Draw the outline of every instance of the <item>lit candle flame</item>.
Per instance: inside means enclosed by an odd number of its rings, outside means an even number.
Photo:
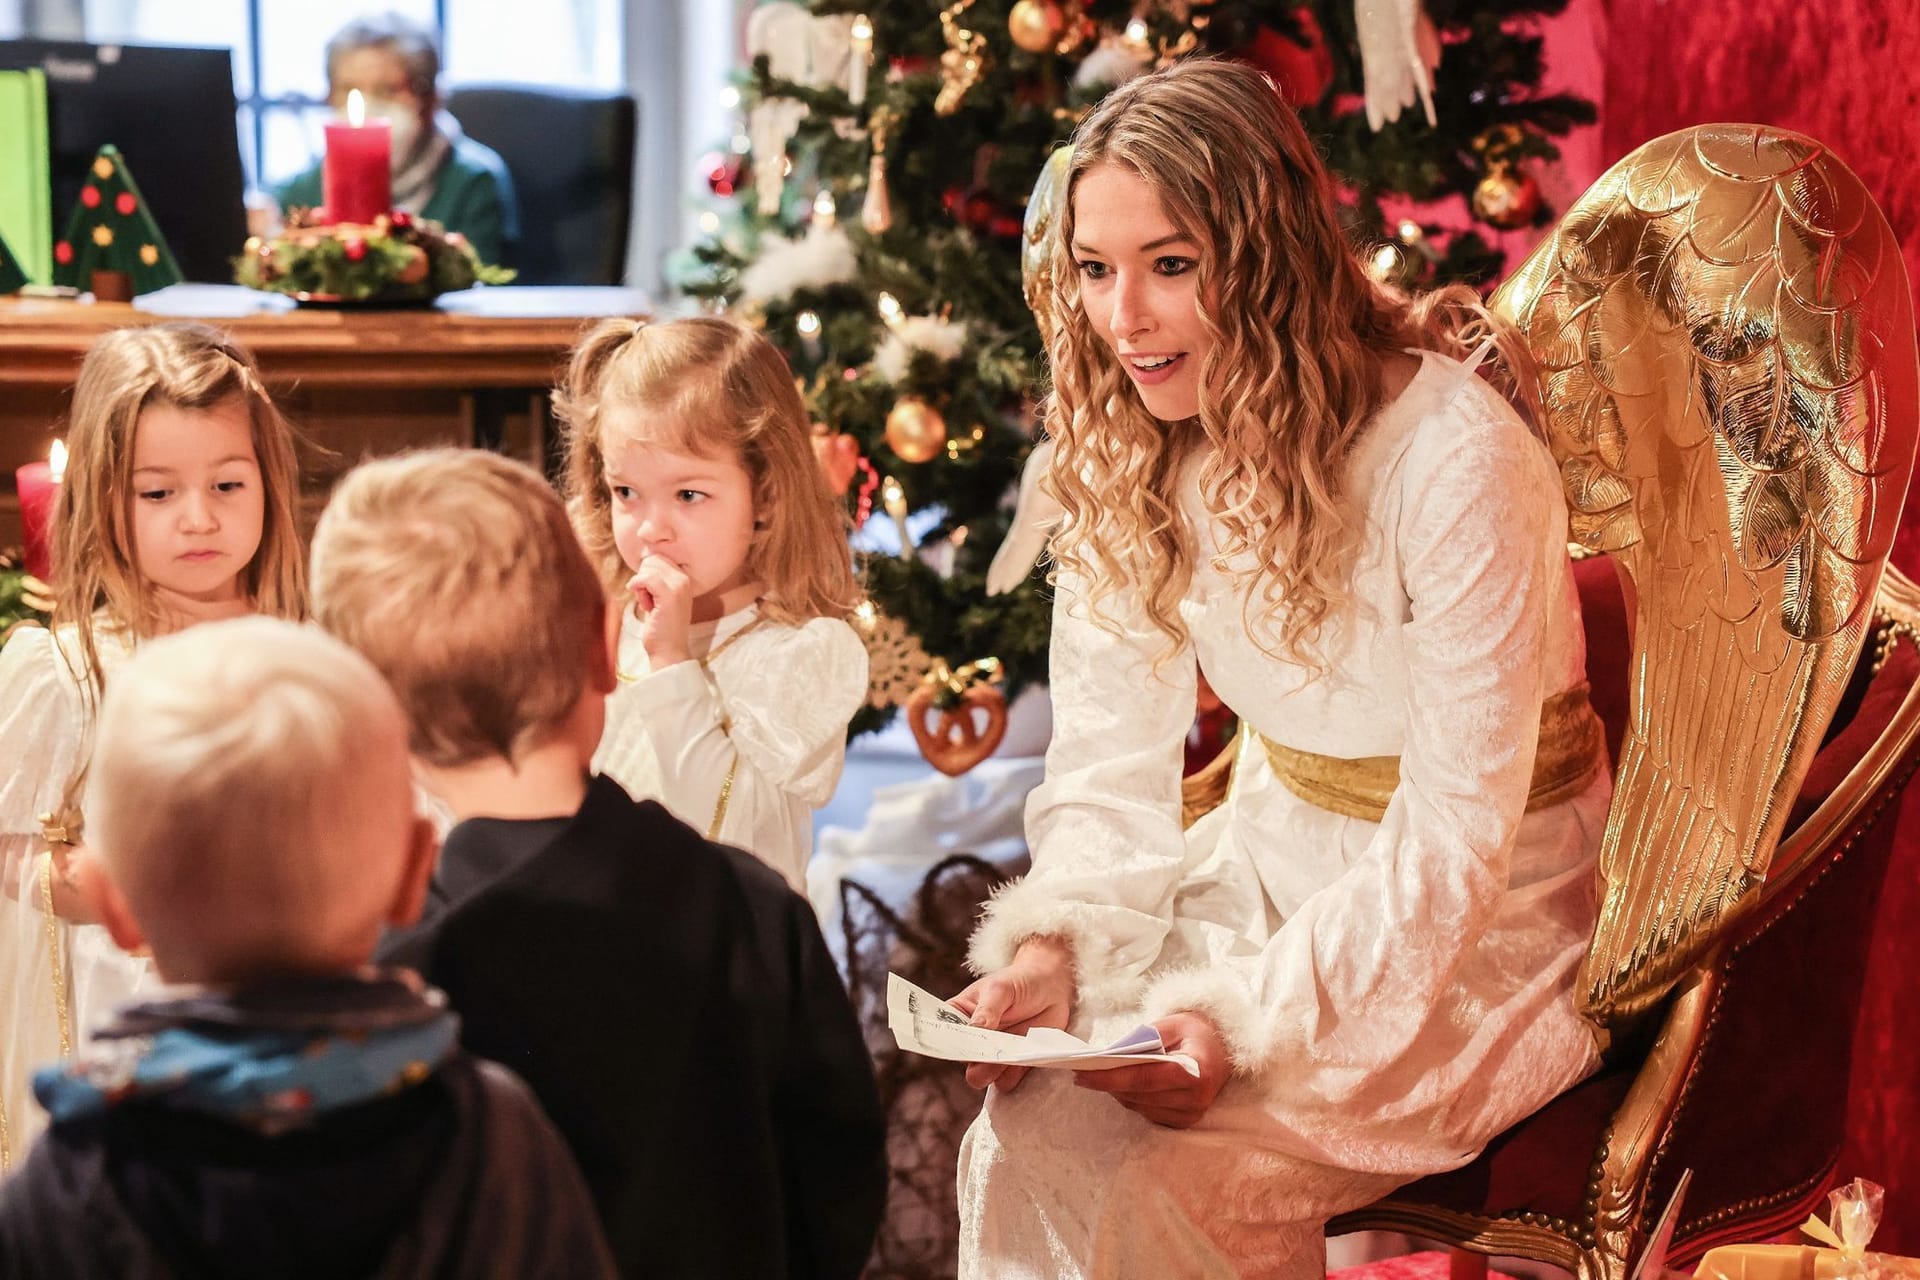
[[[836,209],[834,197],[830,190],[823,189],[816,194],[813,203],[815,219],[823,226],[830,227],[834,225],[836,217]]]
[[[816,312],[809,310],[800,313],[796,320],[796,329],[803,338],[811,338],[816,337],[821,333],[822,323]]]
[[[870,48],[874,33],[869,17],[865,13],[856,15],[850,30],[851,39],[854,43],[856,52],[863,52]]]
[[[906,506],[903,488],[895,478],[889,476],[883,481],[882,492],[883,505],[889,515],[897,519],[903,518],[906,513]]]
[[[56,439],[51,446],[49,453],[49,466],[52,477],[57,481],[62,478],[67,465],[68,455],[67,448],[62,440]]]
[[[365,120],[365,102],[363,94],[358,88],[349,91],[346,107],[347,120],[349,124],[355,127],[363,127]]]
[[[862,599],[855,608],[854,613],[856,620],[862,629],[868,631],[873,630],[877,623],[877,610],[871,599]]]
[[[877,297],[877,308],[883,321],[890,327],[897,327],[904,319],[904,308],[891,293],[883,291]]]

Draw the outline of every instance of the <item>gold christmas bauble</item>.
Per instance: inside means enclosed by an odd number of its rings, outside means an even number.
[[[1541,204],[1541,193],[1537,182],[1530,174],[1522,173],[1509,164],[1495,164],[1491,172],[1476,185],[1471,201],[1474,214],[1499,229],[1512,230],[1530,225],[1538,214]]]
[[[1040,54],[1050,51],[1061,41],[1067,30],[1067,17],[1057,0],[1018,0],[1009,13],[1008,23],[1010,35],[1016,46],[1030,53]]]
[[[1061,146],[1049,156],[1029,198],[1024,217],[1021,254],[1023,298],[1034,315],[1044,341],[1050,338],[1051,259],[1054,225],[1065,193],[1066,181],[1073,150],[1071,146]]]
[[[941,413],[925,400],[916,396],[905,396],[898,401],[888,414],[885,425],[885,437],[890,450],[907,463],[925,463],[937,456],[947,440],[947,426]]]

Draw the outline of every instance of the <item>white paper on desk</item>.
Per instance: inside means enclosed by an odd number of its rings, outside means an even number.
[[[1022,1035],[971,1026],[964,1013],[897,975],[890,973],[888,985],[889,1026],[900,1049],[943,1060],[1037,1067],[1061,1067],[1076,1070],[1105,1070],[1146,1063],[1172,1062],[1197,1078],[1198,1065],[1190,1056],[1165,1052],[1157,1032],[1150,1026],[1142,1026],[1111,1044],[1093,1045],[1060,1029],[1034,1028]]]

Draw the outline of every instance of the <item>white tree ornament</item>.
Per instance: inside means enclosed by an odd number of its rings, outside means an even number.
[[[770,76],[816,89],[832,86],[848,90],[852,66],[854,15],[843,14],[814,17],[801,4],[775,0],[756,9],[747,21],[746,40],[749,59],[767,58]],[[759,102],[750,111],[748,129],[754,165],[759,212],[766,216],[778,213],[786,175],[786,148],[809,108],[793,99],[772,99]]]
[[[1438,34],[1419,0],[1355,0],[1355,12],[1363,69],[1365,109],[1370,127],[1377,133],[1385,123],[1392,122],[1418,98],[1430,127],[1438,122],[1432,100],[1433,76],[1441,58]]]

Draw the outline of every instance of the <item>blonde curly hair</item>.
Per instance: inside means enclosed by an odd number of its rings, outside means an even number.
[[[848,545],[849,521],[844,507],[829,488],[812,447],[809,415],[784,358],[768,339],[739,321],[701,315],[658,324],[617,318],[602,321],[579,341],[554,401],[565,441],[564,492],[575,529],[611,596],[620,598],[633,567],[624,564],[613,540],[611,502],[606,479],[606,408],[615,405],[645,409],[644,443],[695,456],[736,456],[750,475],[757,530],[748,553],[748,572],[766,586],[761,611],[777,621],[798,625],[816,617],[846,618],[859,598]]]
[[[1220,532],[1216,568],[1242,557],[1256,566],[1242,607],[1249,631],[1268,652],[1324,671],[1314,640],[1343,598],[1359,529],[1343,500],[1345,462],[1381,403],[1381,357],[1409,347],[1461,354],[1490,332],[1496,339],[1507,394],[1530,408],[1537,374],[1518,334],[1461,285],[1410,300],[1378,285],[1364,269],[1338,218],[1334,183],[1297,117],[1264,74],[1242,63],[1193,58],[1131,82],[1107,96],[1079,126],[1052,243],[1049,432],[1057,442],[1049,482],[1066,512],[1053,548],[1057,568],[1082,577],[1096,619],[1101,602],[1126,588],[1168,642],[1163,661],[1190,638],[1177,609],[1191,582],[1195,550],[1179,505],[1179,478],[1188,460],[1201,453],[1200,494]],[[1152,186],[1172,226],[1201,248],[1197,271],[1198,315],[1214,346],[1202,364],[1198,416],[1175,424],[1154,419],[1080,303],[1080,276],[1072,257],[1077,182],[1095,166],[1121,166]]]

